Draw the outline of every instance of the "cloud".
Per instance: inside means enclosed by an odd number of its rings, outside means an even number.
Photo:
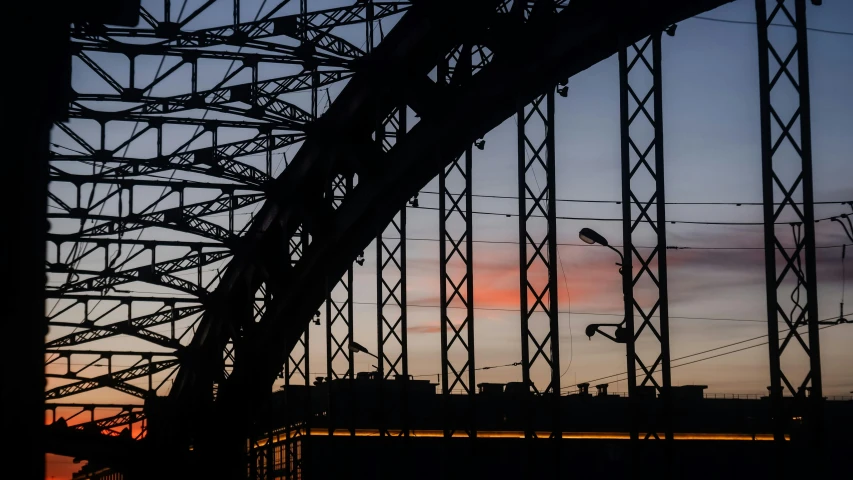
[[[746,247],[751,249],[731,249],[715,250],[689,249],[668,251],[670,305],[692,308],[715,299],[751,303],[754,297],[760,304],[765,278],[762,229],[743,227],[709,235],[689,232],[671,235],[671,245]],[[614,261],[615,254],[603,248],[560,246],[560,261],[557,267],[557,291],[560,310],[607,312],[618,312],[622,309],[621,279]],[[511,310],[506,315],[515,315],[511,311],[520,309],[518,249],[515,244],[475,244],[474,259],[474,308]],[[419,272],[409,286],[409,303],[422,305],[440,305],[438,258],[416,257],[409,261],[409,272]],[[817,250],[817,265],[819,289],[835,289],[841,281],[840,249],[834,248]],[[657,288],[648,276],[635,285],[635,297],[644,309],[649,309],[657,299]],[[528,281],[540,293],[546,286],[547,271],[544,267],[530,269]],[[837,245],[843,243],[836,231],[820,231],[821,245]],[[467,293],[460,264],[450,271],[452,281],[460,282],[462,294]],[[461,307],[465,304],[456,298],[450,306]],[[635,258],[634,270],[635,276],[642,266]],[[534,300],[533,292],[528,291],[528,301],[531,306]],[[448,281],[447,288],[450,295],[452,286]],[[645,255],[650,250],[640,250]],[[847,260],[849,266],[853,254]],[[821,228],[829,228],[821,223]]]
[[[441,332],[441,328],[439,324],[427,324],[429,325],[409,326],[406,331],[410,334],[433,334]]]

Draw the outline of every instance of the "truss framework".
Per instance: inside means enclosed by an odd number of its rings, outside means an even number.
[[[141,25],[132,28],[80,23],[71,26],[73,78],[67,122],[55,124],[49,161],[49,205],[47,318],[52,330],[46,344],[53,353],[46,358],[48,373],[56,372],[64,359],[75,366],[73,389],[52,377],[47,396],[74,402],[71,396],[103,387],[141,399],[154,392],[165,396],[195,332],[212,310],[222,310],[217,291],[226,265],[242,247],[241,239],[259,206],[268,198],[269,185],[287,163],[287,151],[304,140],[306,131],[320,116],[318,95],[353,76],[353,62],[368,54],[348,39],[346,28],[362,24],[371,29],[409,9],[408,2],[359,2],[312,12],[304,0],[293,15],[288,1],[269,2],[262,16],[248,19],[238,0],[206,1],[179,16],[176,2],[164,0],[157,12],[141,7]],[[203,361],[217,364],[217,374],[199,381],[213,386],[207,401],[216,398],[219,384],[231,377],[240,348],[239,338],[263,315],[274,294],[267,283],[244,296],[249,309],[224,314],[241,320],[225,329],[228,339],[221,351]],[[159,359],[105,372],[87,352],[108,350],[114,342],[128,339]],[[291,355],[286,382],[308,383],[307,332]],[[228,25],[210,27],[204,13],[218,2],[234,6],[234,17]],[[309,237],[300,230],[293,239],[292,260],[296,261]],[[302,70],[278,74],[291,64]],[[307,108],[300,98],[310,93],[311,101]]]
[[[623,262],[621,269],[623,279],[626,328],[630,335],[626,345],[628,361],[628,382],[630,395],[635,398],[648,391],[650,396],[660,396],[663,403],[661,418],[649,415],[650,423],[641,427],[646,433],[642,439],[659,439],[659,432],[663,432],[665,439],[672,440],[672,429],[668,421],[670,376],[669,332],[667,285],[666,240],[661,65],[661,33],[658,32],[619,51],[622,145]],[[647,253],[634,246],[634,237],[643,235],[655,237],[655,247]],[[642,340],[650,345],[642,353],[637,351],[636,344]],[[632,439],[637,439],[639,425],[633,424],[631,430]],[[635,261],[640,265],[635,274],[633,267]],[[636,376],[637,368],[641,371],[639,383]]]
[[[57,403],[45,403],[48,425],[54,425],[90,432],[97,432],[103,435],[112,437],[129,436],[135,439],[141,439],[145,435],[147,428],[147,419],[141,405]]]
[[[557,265],[555,174],[555,107],[554,90],[536,98],[527,106],[520,106],[516,115],[518,133],[519,251],[520,284],[522,380],[534,393],[554,396],[554,407],[551,413],[554,426],[551,437],[560,438],[558,399],[560,379]],[[526,437],[535,439],[536,433],[529,425],[526,430]]]
[[[772,1],[770,10],[764,0],[756,0],[758,32],[761,115],[762,171],[764,212],[764,237],[770,368],[770,389],[771,407],[775,419],[774,436],[779,443],[785,443],[784,434],[791,428],[787,421],[792,415],[805,416],[815,442],[819,441],[822,422],[822,392],[816,264],[807,32],[805,0]],[[793,38],[768,34],[768,26],[772,23],[781,23],[793,27]],[[795,397],[794,412],[784,411],[782,396],[787,394]],[[788,100],[791,88],[795,93],[793,107]],[[780,339],[780,325],[789,330]],[[780,221],[788,222],[790,226],[779,226]]]
[[[475,397],[474,310],[472,215],[472,168],[473,158],[472,147],[469,145],[463,156],[455,158],[439,175],[439,256],[441,335],[441,389],[446,410],[452,391],[457,390],[467,398],[469,412],[473,412]],[[448,86],[471,76],[471,46],[462,46],[452,50],[438,65],[438,81]],[[459,425],[446,415],[444,429],[444,436],[450,439],[457,430],[463,430],[468,437],[477,437],[471,421]]]
[[[407,314],[406,233],[406,208],[404,207],[377,237],[376,244],[377,280],[377,344],[378,370],[380,378],[384,380],[397,379],[407,383],[409,374],[407,347]],[[406,124],[407,106],[401,106],[393,111],[381,124],[377,132],[376,139],[384,152],[390,150],[407,131]],[[384,397],[381,387],[384,382],[380,382],[379,411],[383,413],[380,422],[380,435],[390,435],[383,417],[385,410],[382,404]],[[401,404],[397,407],[404,422],[408,414],[407,394],[408,386],[403,386]],[[399,430],[399,436],[408,436],[408,428],[404,423]]]

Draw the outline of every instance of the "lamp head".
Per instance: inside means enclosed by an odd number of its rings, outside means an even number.
[[[677,28],[677,24],[673,24],[671,25],[665,29],[665,33],[670,37],[674,37]]]
[[[483,139],[477,139],[474,143],[475,146],[480,150],[484,150],[485,142],[485,140]]]
[[[603,246],[609,246],[608,241],[602,236],[593,230],[588,228],[582,228],[579,233],[579,238],[583,241],[588,244],[599,244]]]
[[[358,352],[369,353],[366,348],[355,342],[351,341],[349,344],[349,350],[353,352]]]

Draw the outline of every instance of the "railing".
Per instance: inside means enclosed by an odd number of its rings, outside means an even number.
[[[707,399],[760,399],[767,395],[759,394],[739,394],[717,393],[706,393],[702,396]]]

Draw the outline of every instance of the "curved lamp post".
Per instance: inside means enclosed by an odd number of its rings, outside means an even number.
[[[630,335],[625,326],[626,323],[624,319],[621,323],[615,324],[592,324],[588,325],[585,331],[586,335],[590,338],[597,333],[617,343],[627,343]],[[618,250],[610,245],[606,239],[599,233],[589,228],[582,228],[579,233],[579,238],[584,242],[591,245],[597,244],[607,247],[617,253],[620,258],[620,263],[618,263],[620,275],[623,275],[622,265],[624,262],[623,254]],[[615,333],[611,335],[601,330],[600,327],[616,327]],[[623,296],[625,286],[624,277],[623,279]]]

